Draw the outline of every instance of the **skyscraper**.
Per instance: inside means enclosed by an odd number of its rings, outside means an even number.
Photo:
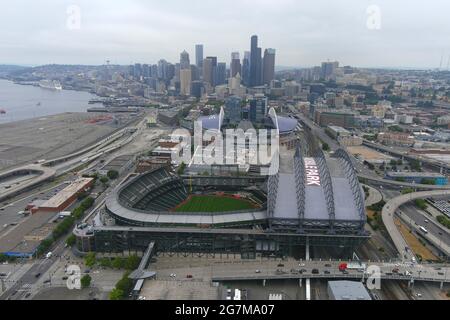
[[[261,84],[262,69],[261,68],[261,48],[258,47],[258,38],[255,34],[251,38],[250,64],[250,86],[257,86]]]
[[[230,75],[231,77],[235,77],[238,73],[242,75],[240,58],[239,53],[240,52],[233,52],[231,55],[231,63],[230,68],[231,73]]]
[[[250,53],[249,51],[245,51],[242,66],[242,79],[245,86],[250,86]]]
[[[191,69],[189,68],[185,69],[181,69],[180,72],[180,94],[183,95],[190,95],[191,85],[192,80],[191,73]]]
[[[331,79],[334,74],[336,70],[339,66],[339,62],[335,61],[336,62],[322,62],[321,69],[321,73],[320,77],[325,80],[327,80]]]
[[[221,85],[226,83],[226,63],[218,63],[217,68],[215,85]]]
[[[209,83],[212,88],[216,85],[217,69],[217,57],[206,57],[203,62],[203,81]]]
[[[270,84],[270,83],[275,77],[275,49],[267,48],[264,53],[263,64],[263,83],[266,84]]]
[[[196,62],[197,67],[202,68],[203,64],[203,46],[202,44],[198,44],[195,46]]]
[[[180,70],[186,69],[190,69],[190,65],[189,54],[184,50],[180,55]]]
[[[213,60],[209,58],[205,58],[203,61],[202,66],[203,64],[203,81],[207,83],[211,86],[213,86],[213,64]]]

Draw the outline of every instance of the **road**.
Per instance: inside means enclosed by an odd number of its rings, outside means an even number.
[[[53,254],[52,258],[48,259],[43,259],[37,260],[29,270],[13,285],[10,288],[0,295],[0,300],[18,300],[26,296],[27,292],[30,292],[32,286],[38,282],[42,276],[44,274],[51,268],[58,258],[58,256],[62,256],[65,249],[64,243],[64,239],[61,239],[53,249]]]
[[[399,196],[388,201],[385,205],[382,210],[382,220],[402,259],[406,259],[410,261],[414,258],[414,253],[409,250],[406,242],[400,232],[397,228],[394,222],[395,214],[399,207],[404,204],[413,200],[421,198],[426,198],[436,196],[445,196],[450,195],[450,190],[446,190],[444,191],[426,191],[411,193],[404,195]],[[448,255],[450,255],[450,247],[443,243],[440,248],[444,252]],[[429,234],[425,236],[431,240],[433,240],[433,236]]]
[[[191,275],[192,279],[201,280],[223,281],[244,280],[290,279],[320,278],[329,279],[335,278],[362,279],[368,276],[361,270],[348,270],[348,274],[344,274],[337,268],[342,261],[296,261],[292,259],[287,261],[245,261],[229,263],[225,262],[218,262],[210,266],[204,267],[194,267],[170,268],[157,271],[157,280],[169,280],[174,277],[170,275],[176,274],[176,279],[189,280],[186,275]],[[426,264],[396,263],[385,262],[377,263],[361,262],[367,266],[378,266],[381,273],[380,275],[382,279],[391,279],[423,281],[450,282],[450,267]],[[411,274],[405,275],[406,271]],[[302,273],[297,271],[303,269]],[[392,271],[397,268],[399,271]]]

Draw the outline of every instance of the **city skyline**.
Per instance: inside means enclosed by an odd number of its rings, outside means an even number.
[[[48,0],[37,3],[26,2],[27,12],[40,12],[40,15],[27,15],[23,9],[25,1],[18,1],[0,10],[0,26],[4,32],[0,37],[0,63],[25,65],[60,64],[86,64],[99,65],[110,59],[111,64],[154,63],[162,58],[171,61],[177,61],[181,50],[187,50],[191,57],[195,57],[195,44],[204,43],[204,56],[217,56],[219,61],[229,61],[230,53],[248,50],[248,38],[256,33],[262,41],[258,44],[262,48],[275,48],[277,52],[277,66],[296,67],[310,67],[324,61],[341,61],[343,65],[363,67],[416,68],[448,68],[450,48],[444,41],[448,22],[445,16],[445,8],[448,4],[430,1],[425,8],[416,1],[410,1],[407,6],[380,1],[376,4],[380,11],[380,30],[371,30],[367,26],[369,2],[353,1],[348,6],[320,1],[316,4],[287,0],[275,3],[268,1],[243,1],[238,10],[227,7],[224,1],[209,3],[194,1],[189,4],[176,1],[168,3],[132,1],[123,4],[101,1],[94,3],[82,0],[76,3],[80,11],[80,28],[73,30],[67,27],[68,19],[73,16],[73,11],[66,12],[72,3],[66,1],[58,2]]]

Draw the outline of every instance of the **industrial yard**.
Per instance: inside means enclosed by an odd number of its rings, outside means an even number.
[[[64,113],[56,115],[49,116],[0,125],[0,136],[2,137],[0,145],[0,170],[42,159],[48,159],[60,157],[78,150],[92,144],[128,123],[134,118],[127,115],[121,115],[115,122],[112,118],[108,121],[95,121],[105,115],[93,113]]]

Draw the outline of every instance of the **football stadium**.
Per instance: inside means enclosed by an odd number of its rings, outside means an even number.
[[[323,154],[320,149],[308,157],[304,156],[300,147],[296,147],[292,157],[284,162],[277,174],[270,176],[252,175],[232,176],[178,175],[165,167],[140,174],[126,181],[106,198],[104,210],[94,225],[81,224],[75,230],[78,251],[121,252],[135,250],[144,251],[153,242],[157,252],[180,253],[239,254],[244,258],[254,258],[258,255],[269,256],[280,256],[293,255],[306,246],[324,246],[348,254],[370,237],[364,229],[366,218],[363,193],[350,159],[345,150],[339,150],[330,157]]]

